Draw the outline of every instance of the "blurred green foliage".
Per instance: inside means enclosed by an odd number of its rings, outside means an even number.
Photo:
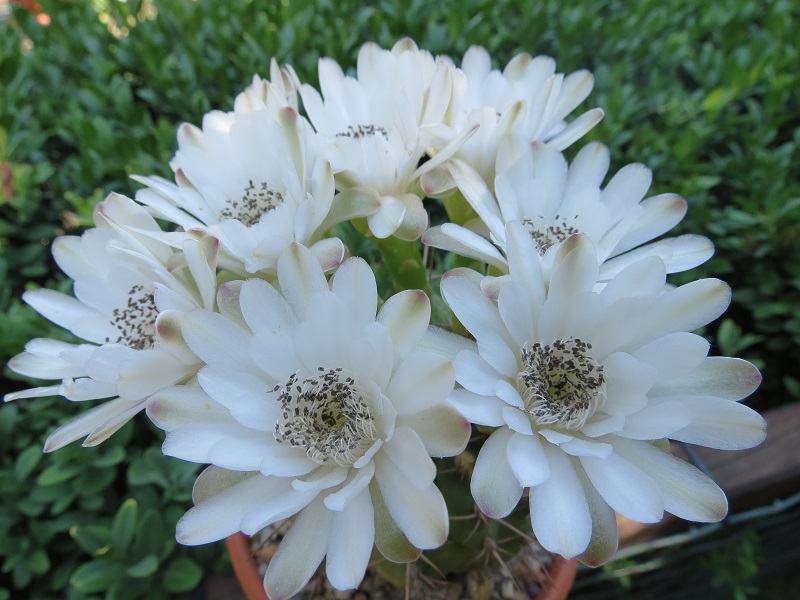
[[[170,175],[168,163],[176,147],[175,130],[180,121],[198,123],[209,109],[227,110],[255,72],[267,75],[270,56],[294,65],[303,80],[314,84],[317,58],[328,55],[351,67],[360,44],[372,39],[387,47],[404,34],[413,37],[421,47],[458,58],[472,43],[486,46],[500,67],[517,51],[554,55],[562,72],[588,67],[596,76],[595,90],[582,107],[603,106],[607,117],[588,138],[609,144],[615,170],[630,162],[642,162],[655,170],[654,193],[674,191],[687,197],[691,209],[680,231],[709,235],[718,248],[711,262],[675,280],[719,275],[734,287],[734,302],[725,319],[709,328],[717,352],[745,357],[763,367],[766,381],[750,403],[759,410],[800,398],[800,383],[792,366],[800,341],[800,181],[800,47],[796,42],[800,8],[793,0],[721,0],[715,3],[605,0],[586,2],[499,0],[388,1],[328,0],[149,2],[143,0],[41,1],[51,24],[43,27],[34,15],[14,6],[0,20],[0,359],[5,364],[32,336],[65,337],[17,300],[25,287],[43,285],[69,290],[49,256],[49,244],[55,235],[76,234],[91,221],[91,208],[110,191],[133,195],[132,173]],[[47,434],[77,409],[63,400],[41,399],[3,407],[0,411],[0,560],[0,598],[156,598],[192,587],[202,575],[220,566],[220,547],[184,550],[174,544],[174,523],[187,507],[195,468],[163,458],[154,448],[159,439],[146,424],[129,425],[98,449],[71,447],[43,457],[39,451]],[[29,384],[4,378],[2,394]]]

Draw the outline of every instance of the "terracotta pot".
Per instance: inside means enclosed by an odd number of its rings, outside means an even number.
[[[247,600],[268,600],[263,587],[263,579],[260,574],[250,546],[249,538],[240,532],[227,538],[226,542],[235,573]],[[577,573],[578,565],[577,559],[568,560],[558,556],[554,556],[550,571],[550,577],[543,585],[541,590],[534,600],[565,600],[568,596]]]

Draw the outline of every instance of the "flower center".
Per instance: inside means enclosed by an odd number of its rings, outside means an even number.
[[[244,193],[240,199],[228,199],[226,207],[221,211],[219,216],[220,220],[227,219],[236,219],[248,226],[258,223],[262,215],[279,206],[284,200],[283,194],[273,189],[265,182],[254,184],[253,180],[249,180],[248,186],[244,189]]]
[[[332,461],[341,466],[352,466],[373,444],[377,437],[377,430],[369,408],[353,377],[341,368],[326,370],[319,366],[318,374],[301,379],[298,373],[293,374],[284,386],[277,386],[273,391],[284,390],[278,398],[282,406],[282,415],[274,430],[274,436],[277,441],[306,449],[307,456],[319,464],[325,464]]]
[[[336,134],[336,137],[349,137],[354,139],[358,139],[369,136],[380,134],[385,138],[388,138],[388,132],[382,127],[370,124],[366,125],[348,126],[346,131],[342,132]]]
[[[114,309],[110,322],[120,333],[114,343],[120,343],[137,350],[148,349],[153,347],[155,343],[155,324],[158,311],[155,304],[152,290],[146,289],[141,285],[134,285],[128,292],[127,304],[123,307]],[[105,338],[106,343],[112,342],[112,338]]]
[[[557,214],[546,228],[539,228],[530,218],[524,218],[523,223],[529,232],[536,245],[539,252],[543,254],[552,246],[564,241],[572,235],[581,232],[576,228],[569,224],[566,218]],[[579,218],[576,214],[574,219]],[[543,220],[545,218],[539,217]]]
[[[568,429],[579,429],[604,401],[606,396],[603,369],[591,356],[591,344],[576,338],[557,340],[550,345],[535,343],[529,347],[525,345],[520,352],[523,368],[517,375],[517,386],[526,409],[535,425],[560,427]]]

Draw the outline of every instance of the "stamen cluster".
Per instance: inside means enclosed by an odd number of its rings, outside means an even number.
[[[538,343],[522,347],[521,352],[522,369],[517,376],[517,384],[525,405],[525,409],[537,425],[562,427],[568,429],[580,429],[605,399],[605,381],[602,367],[591,356],[592,345],[577,338],[570,338],[566,340],[556,340],[550,345]]]
[[[154,301],[152,290],[147,290],[141,285],[133,285],[129,291],[127,301],[124,307],[113,309],[111,323],[121,333],[114,343],[124,344],[130,348],[137,350],[153,348],[155,341],[155,324],[158,311]],[[106,342],[112,342],[111,338],[106,338]]]
[[[539,227],[529,218],[524,218],[522,221],[526,228],[529,232],[536,246],[539,253],[543,254],[551,247],[564,241],[572,235],[580,233],[578,229],[573,226],[568,224],[567,219],[557,214],[552,221],[544,228]],[[575,215],[575,220],[579,215]]]
[[[352,466],[375,441],[377,431],[369,407],[360,392],[354,378],[341,368],[326,370],[319,366],[320,374],[300,379],[298,372],[293,374],[284,386],[278,399],[282,408],[282,415],[274,430],[274,437],[279,442],[306,449],[309,458],[320,464],[335,463],[341,466]],[[273,391],[281,390],[279,385]]]
[[[349,137],[354,139],[358,139],[376,134],[380,134],[385,138],[389,137],[386,129],[372,124],[364,125],[359,124],[355,127],[349,125],[345,131],[336,134],[336,137]]]
[[[249,226],[258,223],[262,216],[282,204],[284,200],[283,194],[271,188],[267,182],[262,182],[257,186],[251,178],[240,200],[229,199],[226,206],[220,213],[220,219],[235,219]]]

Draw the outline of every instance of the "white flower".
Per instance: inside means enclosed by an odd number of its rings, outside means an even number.
[[[362,194],[343,199],[333,207],[334,182],[329,164],[319,156],[313,132],[307,122],[290,107],[283,107],[274,114],[269,110],[235,113],[211,112],[204,117],[202,130],[184,123],[178,131],[179,148],[171,164],[176,174],[177,186],[159,177],[134,177],[150,187],[137,192],[136,199],[154,210],[157,215],[187,229],[193,228],[206,230],[220,240],[224,251],[220,257],[221,266],[241,274],[259,272],[273,276],[278,256],[292,242],[301,243],[311,248],[325,269],[334,268],[344,259],[345,249],[341,241],[335,238],[323,238],[328,227],[352,217],[369,214],[377,209],[376,202]]]
[[[591,109],[568,124],[565,119],[589,94],[593,86],[593,76],[584,69],[565,76],[556,72],[555,61],[547,56],[532,57],[525,52],[512,58],[502,72],[491,69],[491,57],[483,47],[471,46],[465,54],[460,68],[456,72],[454,91],[446,122],[451,128],[440,143],[449,143],[453,137],[475,125],[479,125],[477,132],[457,149],[455,156],[477,171],[485,181],[493,182],[498,160],[502,160],[503,146],[513,138],[519,143],[541,142],[556,150],[565,149],[593,128],[604,116],[600,108]],[[430,195],[439,195],[456,184],[444,168],[428,171],[422,178],[422,188]]]
[[[184,544],[199,544],[218,540],[240,530],[251,535],[270,524],[296,514],[298,518],[270,564],[264,584],[269,597],[277,600],[293,595],[308,581],[325,554],[328,578],[336,589],[355,588],[363,577],[374,543],[392,561],[412,561],[421,550],[440,546],[448,535],[448,517],[443,497],[433,482],[436,470],[431,456],[453,456],[465,448],[470,425],[445,401],[453,386],[452,363],[443,356],[415,349],[428,327],[431,306],[424,293],[412,289],[389,298],[376,315],[378,300],[375,278],[368,264],[358,257],[345,260],[329,284],[308,249],[294,243],[278,261],[278,290],[258,279],[221,285],[219,303],[225,315],[200,310],[185,317],[182,332],[188,345],[206,364],[198,374],[199,387],[178,387],[162,392],[148,407],[148,415],[167,432],[163,453],[186,460],[213,464],[197,480],[193,496],[196,504],[178,523],[177,539]]]
[[[257,75],[253,76],[252,83],[244,91],[237,95],[234,104],[234,112],[245,113],[260,110],[266,110],[277,114],[281,108],[290,107],[296,111],[298,110],[297,93],[301,83],[294,70],[290,65],[280,68],[275,58],[270,61],[270,80],[263,79]]]
[[[108,399],[57,429],[47,440],[44,450],[50,452],[86,435],[84,445],[91,446],[104,441],[144,407],[148,398],[155,392],[193,376],[199,367],[199,360],[185,346],[180,335],[180,321],[184,311],[213,306],[215,291],[215,264],[217,240],[199,232],[183,233],[182,252],[178,253],[156,238],[160,232],[157,224],[144,209],[127,198],[111,195],[97,206],[94,218],[97,227],[86,231],[81,237],[63,236],[53,242],[53,255],[60,268],[74,280],[74,297],[49,289],[30,290],[23,295],[24,300],[45,317],[90,343],[74,344],[43,338],[31,340],[23,353],[8,362],[11,370],[29,377],[63,380],[59,384],[31,389],[6,395],[6,401],[22,398],[61,395],[72,401]]]
[[[371,231],[378,239],[393,235],[408,240],[417,240],[427,226],[427,215],[417,191],[416,184],[421,174],[442,162],[462,143],[466,133],[458,132],[449,146],[438,153],[436,159],[420,168],[419,164],[428,144],[427,130],[441,125],[448,107],[452,90],[453,65],[444,58],[434,59],[428,52],[419,50],[412,40],[406,38],[397,42],[390,52],[373,43],[366,44],[359,50],[356,78],[347,76],[333,59],[324,58],[319,61],[320,92],[306,84],[300,90],[304,106],[313,125],[325,142],[325,156],[331,161],[339,190],[362,188],[372,190],[381,208],[367,220]]]
[[[728,508],[724,493],[699,470],[673,457],[661,443],[667,438],[720,449],[740,449],[755,446],[765,438],[765,422],[756,412],[736,402],[754,391],[762,378],[754,366],[737,358],[707,357],[709,343],[690,332],[718,317],[730,303],[730,288],[716,279],[701,280],[664,292],[666,271],[660,258],[651,256],[626,267],[598,293],[594,292],[599,266],[587,237],[575,235],[561,243],[550,268],[542,261],[526,228],[516,221],[507,229],[510,275],[494,303],[481,291],[482,276],[465,268],[452,271],[441,281],[442,296],[477,341],[477,351],[461,351],[455,359],[456,382],[463,387],[455,390],[450,399],[475,424],[497,427],[481,448],[470,486],[479,508],[490,517],[503,517],[513,510],[527,487],[534,533],[545,549],[595,565],[607,561],[618,545],[614,511],[646,524],[660,520],[665,510],[687,520],[710,522],[723,518]]]
[[[461,191],[481,220],[469,228],[449,223],[428,230],[423,237],[423,243],[483,261],[508,273],[506,223],[517,220],[524,224],[535,244],[535,251],[551,263],[559,242],[577,233],[585,235],[594,243],[601,265],[600,280],[607,280],[630,264],[646,256],[658,256],[663,259],[669,273],[687,270],[705,262],[713,253],[713,245],[706,237],[689,234],[641,245],[663,234],[680,222],[687,210],[686,200],[674,194],[663,194],[644,199],[652,180],[652,172],[642,164],[628,165],[615,174],[605,186],[601,188],[610,163],[608,148],[600,143],[590,143],[580,151],[569,166],[560,152],[540,144],[525,149],[509,169],[496,177],[493,194],[478,174],[465,163],[451,160],[450,169]]]

